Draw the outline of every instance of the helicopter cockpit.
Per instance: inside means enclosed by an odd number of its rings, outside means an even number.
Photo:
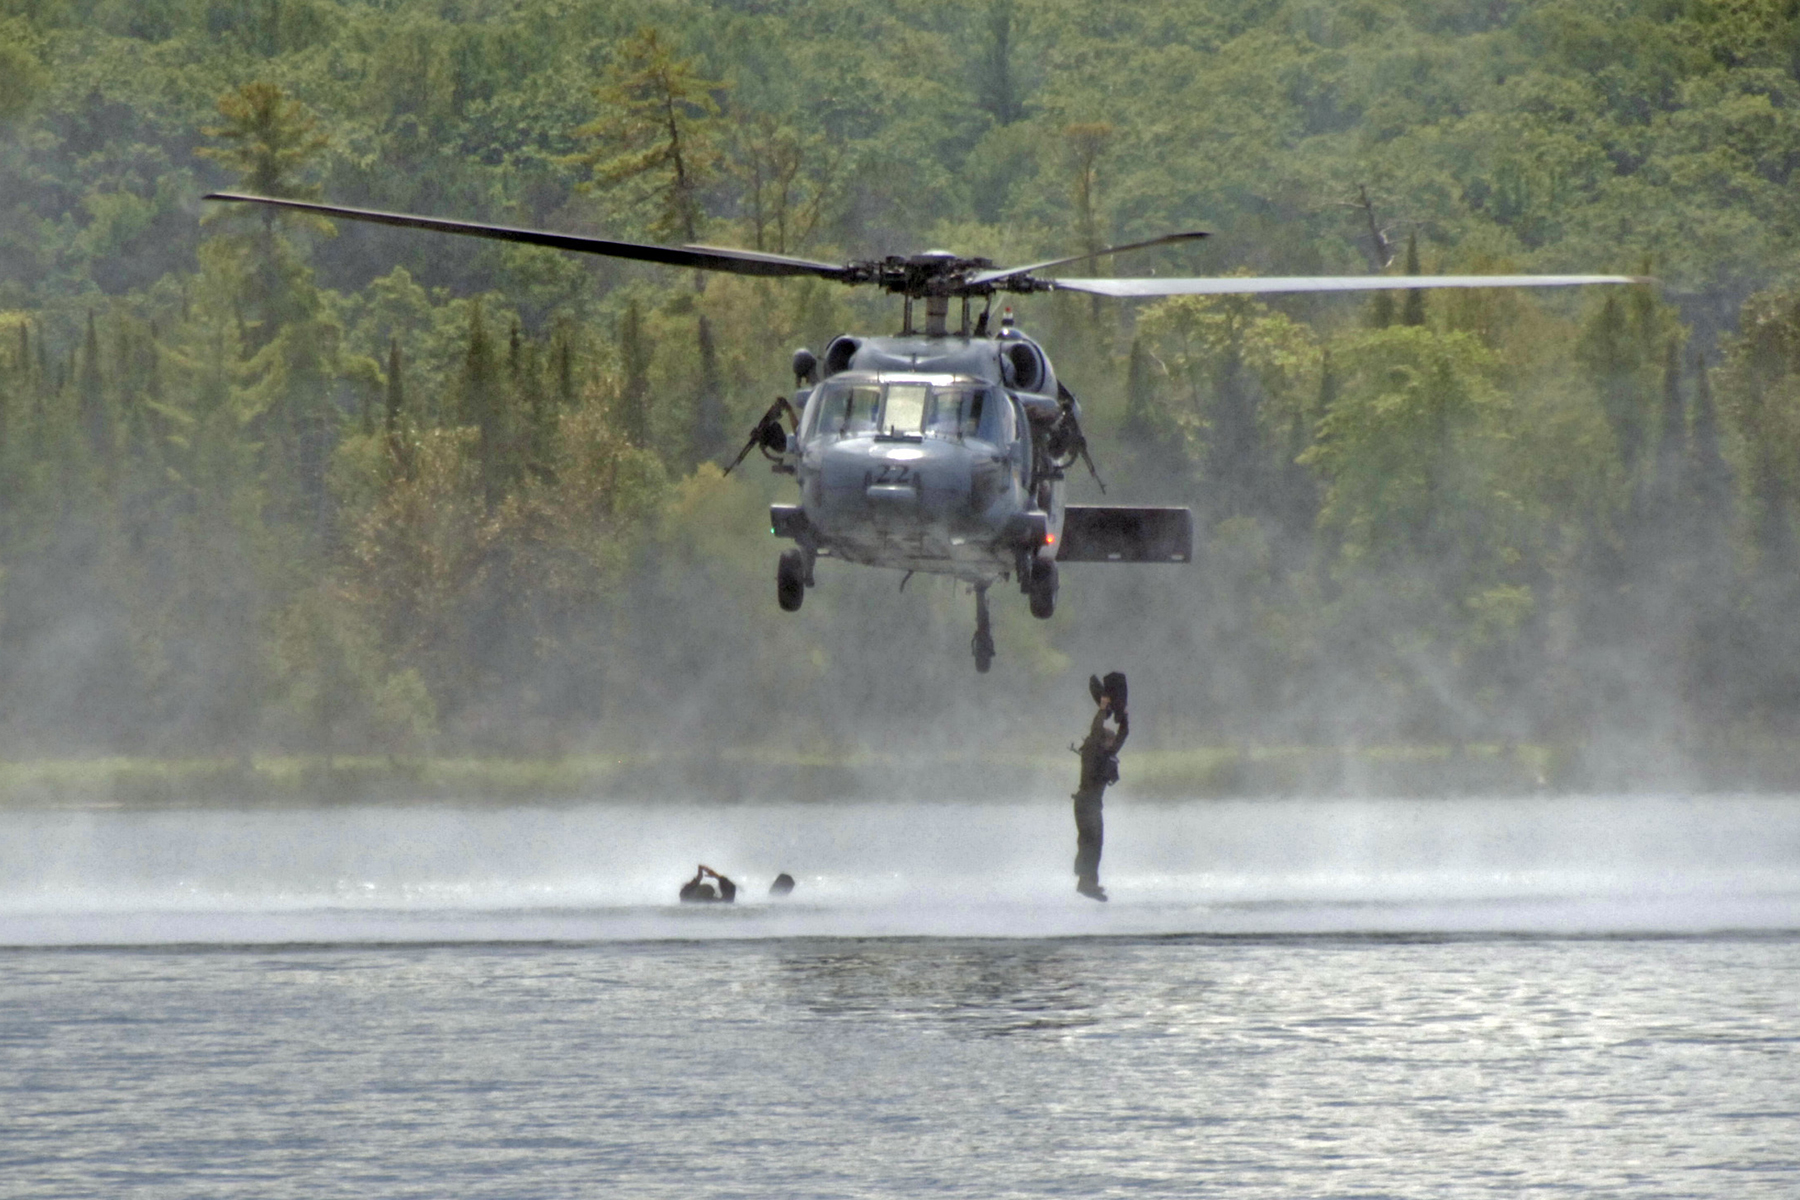
[[[1005,447],[1017,437],[1013,406],[999,388],[983,381],[954,376],[882,376],[844,373],[819,385],[807,405],[799,439],[802,444],[860,436],[921,440],[928,437],[961,441],[974,439]]]

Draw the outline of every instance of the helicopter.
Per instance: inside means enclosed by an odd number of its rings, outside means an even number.
[[[1207,231],[1182,232],[1013,268],[943,250],[839,263],[709,245],[668,246],[219,191],[203,199],[258,204],[345,219],[519,243],[698,270],[761,277],[810,277],[882,289],[903,299],[901,330],[893,336],[843,334],[825,345],[821,356],[804,347],[793,354],[794,394],[777,398],[754,426],[727,474],[755,449],[799,485],[799,503],[771,505],[771,533],[794,544],[777,558],[776,591],[780,610],[799,611],[820,558],[906,571],[901,587],[917,572],[951,575],[971,587],[977,605],[971,649],[977,671],[987,673],[995,656],[987,592],[995,583],[1016,580],[1034,618],[1054,616],[1061,563],[1188,563],[1194,555],[1190,508],[1066,504],[1066,474],[1080,460],[1105,493],[1082,430],[1080,402],[1057,375],[1042,346],[1018,328],[1008,307],[992,321],[994,296],[1064,291],[1116,298],[1453,288],[1558,287],[1652,282],[1626,275],[1540,275],[1047,278],[1038,273],[1084,261],[1201,240]]]

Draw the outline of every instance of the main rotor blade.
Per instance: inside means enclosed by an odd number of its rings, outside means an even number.
[[[1166,235],[1145,241],[1106,248],[1090,254],[1083,254],[1017,267],[994,269],[978,273],[969,279],[969,284],[981,284],[1098,257],[1196,240],[1211,236],[1207,231],[1191,231]]]
[[[203,199],[263,204],[340,218],[499,240],[688,268],[769,277],[812,276],[848,281],[849,271],[845,266],[753,251],[705,246],[670,247],[488,224],[359,209],[302,201],[223,192],[207,194]]]
[[[1141,297],[1191,295],[1261,294],[1464,288],[1566,287],[1596,284],[1655,284],[1653,277],[1620,275],[1408,275],[1396,276],[1136,278],[1063,278],[1047,281],[1054,289],[1117,297]]]

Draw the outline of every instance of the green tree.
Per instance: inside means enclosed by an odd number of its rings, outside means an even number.
[[[390,338],[384,394],[383,429],[384,439],[390,459],[396,471],[403,477],[410,472],[410,447],[403,425],[406,408],[404,365],[399,338]]]
[[[1087,262],[1088,271],[1097,274],[1099,270],[1098,254],[1105,244],[1100,227],[1099,204],[1099,162],[1115,133],[1112,125],[1102,122],[1069,124],[1062,132],[1072,171],[1071,197],[1075,208],[1080,242],[1090,256]],[[1101,297],[1093,296],[1090,305],[1092,319],[1097,324],[1102,314]]]
[[[1705,553],[1715,570],[1708,573],[1722,579],[1730,559],[1729,539],[1733,523],[1735,490],[1731,469],[1723,453],[1709,373],[1704,357],[1695,356],[1695,386],[1689,455],[1682,477],[1688,482],[1686,506],[1691,515],[1693,543]]]
[[[101,468],[110,484],[113,465],[113,421],[106,398],[100,345],[94,312],[90,309],[87,315],[86,334],[76,378],[76,390],[81,426],[91,458]]]
[[[976,63],[978,104],[998,126],[1007,126],[1021,120],[1025,114],[1017,66],[1019,22],[1014,0],[989,0],[981,16],[981,51]]]
[[[298,199],[318,199],[321,190],[302,176],[329,144],[329,138],[318,129],[318,121],[304,105],[286,95],[278,85],[255,80],[221,96],[216,104],[223,123],[202,128],[203,133],[225,144],[201,148],[197,153],[239,173],[239,185],[254,195]],[[317,221],[300,214],[264,207],[257,210],[256,216],[268,225],[280,221]]]
[[[621,377],[617,397],[616,421],[628,444],[639,449],[648,449],[650,437],[650,387],[649,372],[654,350],[650,336],[644,326],[641,309],[634,298],[628,302],[619,324],[618,336]]]
[[[621,46],[604,83],[593,91],[603,116],[575,130],[575,137],[591,141],[592,148],[569,159],[592,173],[583,189],[610,194],[626,213],[642,214],[652,236],[696,242],[704,219],[703,196],[719,170],[720,106],[713,95],[727,86],[702,75],[694,58],[682,58],[657,29],[645,27]]]
[[[478,299],[471,308],[460,391],[462,422],[474,428],[475,454],[482,494],[490,511],[498,506],[511,481],[509,446],[511,422],[497,354],[486,328],[482,305]]]
[[[1662,384],[1662,401],[1659,416],[1657,445],[1650,500],[1650,524],[1661,532],[1660,536],[1665,539],[1680,528],[1682,503],[1689,490],[1685,476],[1689,459],[1689,436],[1687,407],[1682,392],[1682,368],[1680,343],[1672,337],[1667,343]]]
[[[224,122],[201,131],[224,144],[200,148],[196,153],[239,172],[238,186],[251,194],[281,198],[317,199],[321,189],[303,178],[330,143],[318,129],[316,117],[272,83],[254,81],[220,97],[216,105]],[[318,300],[311,276],[281,229],[302,228],[329,235],[333,227],[315,215],[263,206],[225,206],[208,216],[230,224],[252,224],[253,234],[229,234],[222,241],[227,251],[248,257],[241,296],[251,328],[250,349],[258,349],[272,342],[286,323],[312,318],[317,312]]]
[[[1260,302],[1243,297],[1179,297],[1152,305],[1140,318],[1139,329],[1184,395],[1173,411],[1185,434],[1189,453],[1200,461],[1200,497],[1210,522],[1233,517],[1273,518],[1284,508],[1283,489],[1291,413],[1317,368],[1317,348],[1308,330]]]
[[[740,185],[754,249],[788,254],[800,250],[813,236],[838,192],[843,157],[822,135],[805,135],[765,114],[739,112],[735,114],[731,168]]]
[[[696,334],[696,353],[699,368],[697,389],[694,402],[694,416],[689,454],[692,462],[716,461],[721,455],[728,453],[726,424],[725,385],[720,369],[717,347],[711,321],[702,313],[697,319]]]
[[[1124,415],[1120,428],[1120,438],[1147,487],[1166,487],[1184,484],[1191,469],[1190,459],[1182,450],[1183,432],[1158,394],[1158,363],[1142,335],[1133,338],[1127,360]]]
[[[1513,408],[1497,386],[1497,360],[1471,335],[1403,326],[1345,336],[1333,354],[1337,394],[1321,419],[1317,441],[1299,459],[1319,471],[1325,490],[1321,521],[1341,538],[1345,563],[1365,570],[1427,561],[1443,567],[1454,590],[1472,576],[1503,580],[1517,555],[1521,500],[1505,477],[1504,448]]]
[[[1759,293],[1745,302],[1740,321],[1742,334],[1728,343],[1721,371],[1721,399],[1741,437],[1745,458],[1745,480],[1749,494],[1752,539],[1763,575],[1790,578],[1797,566],[1792,525],[1795,489],[1800,477],[1800,294],[1779,291]]]
[[[28,112],[42,89],[50,82],[50,74],[41,61],[42,41],[24,18],[19,16],[0,17],[0,124],[12,121]]]
[[[1405,290],[1400,319],[1401,325],[1409,327],[1420,327],[1426,324],[1425,292],[1417,287]],[[1418,252],[1416,232],[1408,235],[1404,269],[1406,275],[1415,277],[1421,275],[1421,266]]]
[[[1650,433],[1660,387],[1664,344],[1675,333],[1673,318],[1647,287],[1634,287],[1622,296],[1611,288],[1584,327],[1576,351],[1612,429],[1619,458],[1627,474],[1635,476]]]

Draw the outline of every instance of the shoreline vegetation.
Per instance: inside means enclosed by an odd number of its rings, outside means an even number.
[[[976,804],[1039,794],[1058,800],[1073,778],[1071,764],[1054,755],[911,755],[904,753],[808,755],[726,750],[711,754],[646,752],[535,757],[256,756],[166,759],[121,756],[0,762],[0,808],[165,810],[444,802],[501,806],[582,803],[653,804],[855,803],[888,800]],[[1546,795],[1645,790],[1697,794],[1800,791],[1800,743],[1772,739],[1650,753],[1639,747],[1480,744],[1421,746],[1226,746],[1135,752],[1113,799],[1127,803],[1324,796],[1413,798]]]
[[[1147,716],[1140,747],[1224,746],[1132,760],[1122,796],[1502,792],[1793,785],[1797,753],[1744,747],[1800,733],[1800,11],[1728,0],[1611,6],[1568,0],[1492,4],[1022,0],[506,0],[5,0],[0,3],[0,759],[63,756],[78,766],[20,765],[0,793],[143,803],[379,796],[1066,796],[1087,675],[1125,670]],[[998,586],[993,674],[971,669],[972,596],[954,577],[824,562],[801,614],[778,610],[769,504],[795,495],[756,455],[723,473],[774,396],[794,395],[791,352],[895,327],[897,298],[816,278],[756,279],[201,200],[220,190],[660,244],[718,244],[836,264],[937,247],[1003,264],[1064,261],[1075,276],[1634,274],[1657,282],[1621,287],[1146,297],[1006,293],[993,313],[1043,344],[1081,412],[1097,471],[1070,470],[1070,502],[1187,506],[1197,529],[1191,563],[1068,569],[1051,620]],[[914,760],[762,760],[755,747],[813,747],[835,756],[905,744]],[[1102,250],[1197,228],[1210,238],[1116,255]],[[663,750],[661,759],[559,758],[593,746]],[[105,755],[232,754],[162,764]]]

